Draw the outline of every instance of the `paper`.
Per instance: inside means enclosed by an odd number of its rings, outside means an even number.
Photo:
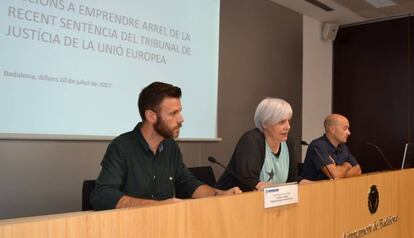
[[[269,208],[279,206],[296,203],[298,202],[298,186],[295,182],[295,184],[289,184],[274,186],[272,186],[264,188],[264,206],[265,208]]]

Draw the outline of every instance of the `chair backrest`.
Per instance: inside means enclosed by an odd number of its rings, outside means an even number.
[[[188,168],[193,174],[196,178],[208,185],[212,187],[214,187],[216,183],[216,179],[213,171],[211,166],[204,166],[200,167],[196,167]]]
[[[298,175],[301,176],[302,176],[303,168],[303,164],[301,161],[300,164],[299,162],[297,166],[298,170]]]
[[[91,193],[95,187],[96,180],[85,180],[83,181],[82,190],[82,211],[91,210],[93,210],[93,208],[91,204],[90,203],[90,198],[89,198]]]

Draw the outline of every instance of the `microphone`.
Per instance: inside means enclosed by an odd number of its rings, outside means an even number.
[[[335,179],[335,178],[332,174],[324,160],[323,160],[321,155],[319,151],[313,146],[307,143],[306,141],[302,140],[300,141],[301,145],[305,146],[309,146],[307,147],[311,148],[316,152],[317,156],[318,157],[320,161],[327,170],[329,175],[331,176],[330,180]]]
[[[224,170],[228,172],[235,178],[243,185],[249,189],[253,190],[257,190],[256,188],[249,185],[245,183],[243,179],[231,170],[226,167],[218,161],[214,157],[210,156],[208,157],[208,161],[214,164],[216,164],[223,168]]]
[[[379,155],[380,153],[382,159],[384,160],[382,161],[385,161],[387,165],[391,170],[394,169],[390,163],[387,159],[385,155],[381,149],[380,148],[380,147],[375,144],[374,144],[370,142],[366,142],[367,145],[374,147],[377,152],[379,152]]]

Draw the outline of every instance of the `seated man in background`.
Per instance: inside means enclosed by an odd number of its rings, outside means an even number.
[[[166,203],[176,201],[175,197],[182,198],[196,198],[226,194],[241,193],[240,189],[235,187],[225,191],[215,189],[202,183],[192,175],[183,162],[181,152],[174,138],[178,137],[180,128],[184,120],[181,111],[181,89],[169,84],[158,82],[154,82],[142,90],[139,96],[138,105],[139,111],[142,121],[130,132],[120,135],[111,142],[101,163],[102,168],[96,183],[95,189],[91,195],[91,204],[95,210],[99,210],[156,204],[162,202]]]
[[[332,114],[327,116],[324,122],[325,134],[319,138],[312,141],[308,148],[304,162],[303,167],[302,177],[311,180],[335,179],[355,176],[361,174],[361,169],[357,161],[352,155],[345,144],[349,135],[351,134],[349,128],[350,126],[347,118],[339,114]]]

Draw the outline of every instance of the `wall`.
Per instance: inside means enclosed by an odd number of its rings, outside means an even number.
[[[224,140],[218,143],[208,142],[191,142],[179,143],[188,167],[208,164],[207,157],[212,155],[226,164],[240,135],[245,131],[253,127],[253,115],[256,106],[261,99],[267,96],[282,97],[291,103],[294,111],[291,137],[295,142],[301,139],[302,123],[302,16],[292,11],[266,0],[222,0],[221,6],[219,84],[218,113],[218,135]],[[84,179],[95,179],[99,171],[99,164],[109,142],[87,141],[0,140],[0,180],[1,185],[0,208],[0,218],[6,218],[58,213],[80,210],[81,204],[81,184]],[[300,147],[297,142],[295,154],[300,155]],[[217,176],[222,173],[222,169],[214,167]]]
[[[303,85],[302,138],[309,143],[314,139],[320,136],[324,133],[323,125],[323,121],[326,116],[331,113],[332,103],[332,42],[323,40],[321,37],[322,23],[319,21],[303,15]],[[302,158],[304,159],[307,147],[302,147]]]

